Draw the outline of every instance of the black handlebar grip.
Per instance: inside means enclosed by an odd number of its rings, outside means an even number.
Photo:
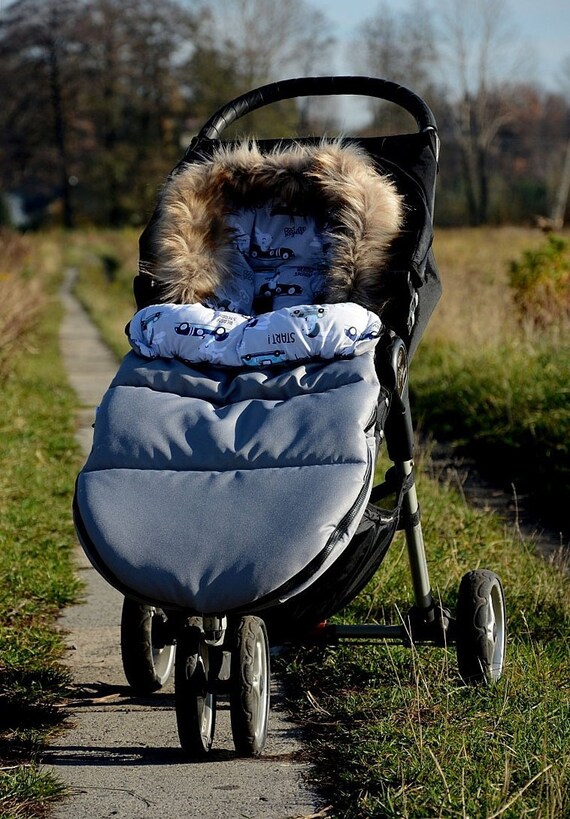
[[[206,139],[218,139],[223,131],[236,120],[253,111],[276,102],[296,97],[313,96],[362,95],[385,100],[397,104],[413,116],[420,132],[430,129],[437,130],[435,118],[429,106],[417,95],[408,88],[389,81],[378,78],[361,76],[327,76],[290,79],[268,84],[252,90],[230,101],[216,111],[204,125],[197,136],[196,142]]]

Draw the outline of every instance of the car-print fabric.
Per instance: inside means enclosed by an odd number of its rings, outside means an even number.
[[[227,216],[227,223],[236,249],[241,256],[240,264],[234,264],[234,290],[237,282],[243,283],[239,290],[248,293],[252,290],[254,298],[266,303],[266,310],[317,302],[324,291],[331,244],[330,227],[310,214],[300,212],[277,199],[271,199],[262,205],[237,210]],[[236,303],[232,293],[225,294],[222,287],[217,293],[213,304]],[[242,295],[239,309],[248,312]]]
[[[253,317],[212,309],[198,304],[184,305],[168,304],[152,305],[138,312],[130,322],[129,341],[134,351],[145,358],[177,358],[192,363],[206,362],[222,366],[266,366],[316,358],[327,359],[357,355],[373,349],[382,331],[382,324],[377,315],[356,304],[346,303],[327,305],[303,305],[283,308]]]

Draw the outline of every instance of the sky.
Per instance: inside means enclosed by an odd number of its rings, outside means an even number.
[[[563,59],[570,56],[570,0],[507,0],[508,15],[512,24],[513,35],[529,56],[529,71],[536,80],[541,80],[543,84],[550,88],[556,87]],[[340,41],[349,36],[351,31],[363,20],[375,14],[382,4],[395,11],[408,9],[409,3],[404,0],[333,0],[312,0],[312,5],[323,11],[335,26],[335,34]],[[436,11],[441,0],[432,0],[427,4]]]

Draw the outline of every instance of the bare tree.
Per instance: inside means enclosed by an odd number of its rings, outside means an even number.
[[[399,11],[393,11],[385,3],[381,4],[375,14],[366,20],[358,27],[356,40],[351,45],[351,50],[355,56],[353,61],[359,70],[380,77],[408,86],[421,95],[425,95],[434,82],[437,54],[433,17],[424,0],[413,0],[409,8]]]
[[[355,38],[350,44],[350,59],[358,72],[390,80],[406,86],[426,98],[434,95],[433,89],[436,81],[437,53],[432,15],[424,0],[414,0],[408,9],[394,11],[384,3],[380,5],[375,13],[358,27]],[[370,99],[368,105],[373,117],[372,126],[401,131],[406,129],[410,120],[402,111]]]
[[[566,134],[566,146],[560,179],[551,213],[551,222],[554,229],[559,230],[564,226],[565,216],[570,190],[570,134]],[[570,55],[565,58],[563,63],[561,81],[562,89],[567,102],[570,102]]]
[[[513,54],[513,36],[509,21],[507,0],[470,0],[469,4],[460,0],[441,0],[439,24],[442,64],[446,66],[446,83],[455,138],[460,149],[467,205],[471,224],[480,224],[487,221],[489,214],[489,160],[496,138],[501,128],[514,117],[511,88],[504,78],[517,76],[517,56]]]
[[[208,3],[204,8],[205,13],[202,34],[210,44],[210,54],[218,56],[214,64],[223,69],[229,61],[234,81],[240,86],[239,93],[267,83],[288,77],[318,73],[328,59],[334,42],[329,21],[324,14],[303,0],[228,0],[221,4]],[[310,102],[302,101],[297,106],[290,104],[286,109],[297,113],[288,118],[287,127],[305,126],[310,117]],[[264,120],[257,117],[256,123]]]
[[[332,44],[325,15],[303,0],[289,0],[285,3],[280,0],[228,0],[216,5],[208,4],[211,22],[219,45],[231,49],[236,60],[236,69],[244,82],[250,87],[284,77],[296,72],[315,69]]]

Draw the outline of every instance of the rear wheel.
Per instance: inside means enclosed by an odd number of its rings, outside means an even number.
[[[459,671],[464,681],[469,684],[491,683],[499,679],[503,671],[506,646],[506,618],[504,593],[500,579],[492,572],[485,570],[476,570],[468,573],[462,578],[459,591],[456,615],[456,643]]]
[[[216,697],[210,678],[210,647],[203,641],[203,633],[198,618],[192,618],[189,624],[182,631],[178,639],[175,669],[175,706],[178,732],[181,745],[184,751],[193,758],[204,758],[211,749],[215,731]]]
[[[121,653],[124,672],[130,686],[138,693],[149,694],[160,689],[167,681],[174,665],[175,649],[167,624],[167,617],[161,609],[140,603],[126,597],[123,602],[121,621]]]
[[[263,752],[267,739],[270,698],[270,669],[268,636],[264,622],[259,617],[247,616],[241,619],[234,635],[231,657],[230,692],[230,709],[232,733],[235,747],[238,754],[242,756],[258,756]]]

